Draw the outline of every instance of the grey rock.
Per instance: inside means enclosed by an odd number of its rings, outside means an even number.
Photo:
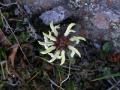
[[[54,24],[58,23],[64,20],[70,16],[71,14],[68,10],[61,6],[57,6],[59,7],[56,7],[51,10],[47,11],[43,13],[42,14],[40,17],[41,20],[42,18],[43,23],[47,25],[49,25],[52,20]]]
[[[93,16],[93,18],[91,20],[92,24],[95,26],[92,30],[91,32],[89,29],[86,31],[88,33],[87,37],[90,38],[91,38],[91,37],[96,39],[96,38],[104,40],[108,40],[112,42],[113,42],[113,44],[116,49],[116,51],[120,52],[120,23],[119,25],[120,19],[120,0],[111,0],[110,4],[108,1],[109,0],[98,0],[98,2],[96,3],[93,2],[91,5],[90,13],[91,12]],[[92,25],[91,27],[93,27]]]
[[[24,8],[28,14],[32,14],[37,12],[37,13],[42,15],[38,17],[43,21],[44,24],[49,25],[50,22],[53,21],[55,25],[56,24],[62,22],[69,17],[73,16],[74,17],[78,19],[76,22],[81,24],[77,25],[76,24],[76,28],[78,25],[77,31],[81,31],[83,35],[85,35],[87,38],[94,39],[108,40],[113,42],[115,47],[120,48],[120,26],[119,21],[120,23],[120,0],[18,0],[16,0],[20,2],[21,6],[24,6]],[[11,3],[8,1],[15,1],[13,0],[3,0],[6,2]],[[88,16],[88,20],[83,19]],[[18,12],[19,11],[16,11],[16,15]],[[99,48],[99,46],[95,46],[98,48]],[[111,24],[112,22],[114,24],[112,25]],[[119,24],[119,25],[114,25],[115,24]],[[120,52],[120,49],[118,49],[119,50]],[[110,3],[108,2],[110,1]],[[111,28],[112,27],[112,30]]]
[[[120,15],[120,0],[111,0],[111,4],[107,6],[111,9],[111,10],[115,12],[115,13]]]
[[[32,14],[32,13],[29,7],[27,6],[29,5],[23,5],[24,9],[26,10],[27,14]]]
[[[51,8],[55,7],[64,3],[63,0],[21,0],[18,2],[22,5],[26,5],[24,6],[27,12],[28,8],[31,10],[28,12],[36,13],[40,13],[44,11],[49,10]]]
[[[97,12],[93,18],[91,20],[94,25],[99,29],[108,29],[109,27],[109,23],[107,19],[107,16],[102,12]]]
[[[116,51],[119,52],[120,52],[120,24],[118,23],[112,23],[113,32],[111,32],[111,37],[113,44],[116,48]]]
[[[120,18],[119,20],[120,16],[120,15],[114,13],[113,11],[109,10],[105,12],[104,12],[109,20],[109,22],[119,22]]]

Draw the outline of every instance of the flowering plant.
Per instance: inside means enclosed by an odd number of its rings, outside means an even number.
[[[62,32],[57,30],[60,28],[59,25],[54,26],[52,21],[50,24],[51,31],[49,31],[48,35],[47,33],[43,33],[44,37],[44,41],[42,42],[43,41],[38,41],[40,45],[44,46],[45,50],[46,51],[41,51],[41,54],[47,54],[51,56],[51,60],[47,61],[49,62],[50,62],[50,63],[55,61],[56,59],[60,59],[61,61],[60,65],[63,65],[65,62],[66,57],[65,55],[67,50],[70,50],[71,51],[70,56],[73,58],[76,53],[80,58],[81,56],[81,55],[79,51],[74,47],[75,44],[79,44],[80,40],[86,41],[87,40],[83,37],[78,36],[74,36],[70,37],[70,33],[75,33],[74,29],[73,31],[72,28],[74,25],[75,27],[75,23],[73,23],[69,24],[66,30],[67,31]]]

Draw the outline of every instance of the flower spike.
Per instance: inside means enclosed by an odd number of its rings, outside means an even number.
[[[55,26],[53,24],[53,20],[50,24],[50,27],[55,36],[58,36],[58,31],[56,30],[60,28],[59,25]]]
[[[75,41],[77,45],[80,41],[81,40],[85,41],[87,40],[83,37],[78,36],[74,36],[70,38],[70,41]]]
[[[52,42],[44,42],[38,41],[39,44],[45,47],[45,49],[46,49],[51,46],[55,44]]]
[[[70,33],[71,32],[75,32],[75,31],[71,29],[74,25],[75,27],[75,23],[71,23],[71,25],[70,23],[66,30],[64,34],[64,36],[68,36]]]
[[[55,61],[55,60],[60,58],[60,51],[56,51],[55,54],[51,53],[48,54],[53,58],[49,61],[47,62],[51,62],[50,63]]]
[[[61,52],[61,61],[60,65],[63,65],[65,62],[65,51],[63,49]]]
[[[49,35],[45,33],[42,34],[51,40],[54,41],[56,41],[56,38],[50,34],[52,33],[50,32],[49,31]]]
[[[81,57],[81,55],[78,50],[74,47],[70,45],[68,46],[69,50],[73,51],[71,53],[71,57],[74,57],[75,53],[80,57]]]
[[[54,46],[52,46],[46,49],[46,50],[41,52],[41,54],[47,54],[54,50],[55,50],[56,47]]]

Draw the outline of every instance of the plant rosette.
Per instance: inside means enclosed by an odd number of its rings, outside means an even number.
[[[45,50],[40,52],[42,54],[46,54],[50,55],[51,59],[47,62],[51,63],[58,59],[61,60],[60,66],[61,64],[62,66],[65,62],[66,57],[66,53],[69,49],[70,53],[70,57],[73,58],[74,58],[75,54],[76,54],[80,57],[81,57],[81,53],[75,48],[75,45],[80,44],[78,43],[82,40],[85,41],[87,40],[83,37],[79,36],[70,36],[71,33],[75,33],[75,30],[72,29],[73,26],[75,26],[75,23],[73,23],[69,24],[67,28],[64,32],[64,33],[57,29],[60,29],[60,26],[58,25],[54,26],[52,21],[50,24],[51,31],[49,31],[48,35],[47,33],[43,33],[44,39],[43,43],[42,41],[38,41],[39,44],[43,46],[44,46]]]

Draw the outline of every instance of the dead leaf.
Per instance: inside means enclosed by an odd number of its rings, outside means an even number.
[[[16,44],[14,45],[11,47],[10,47],[12,50],[9,56],[8,57],[8,63],[10,61],[11,64],[14,68],[14,63],[16,54],[19,46],[20,45]]]

